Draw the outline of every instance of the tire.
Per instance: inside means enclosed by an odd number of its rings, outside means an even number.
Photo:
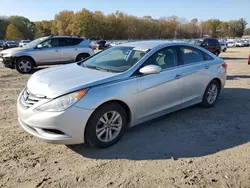
[[[87,124],[85,131],[85,139],[86,143],[95,148],[106,148],[111,146],[118,142],[126,132],[128,125],[128,118],[127,114],[125,110],[120,104],[111,102],[113,103],[109,103],[105,104],[97,109],[91,116]],[[109,125],[109,123],[104,124],[105,116],[106,113],[106,117],[110,121],[113,117],[113,112],[119,113],[115,115],[114,114],[114,119],[117,118],[114,123],[115,124]],[[113,137],[112,139],[108,139],[105,141],[106,138],[111,138],[109,133],[110,129]],[[113,128],[117,129],[115,130],[112,129],[112,125],[115,125]],[[117,125],[121,125],[122,126],[118,127]]]
[[[221,88],[219,83],[217,82],[219,81],[213,80],[208,84],[208,85],[203,95],[203,97],[202,101],[200,105],[202,106],[200,107],[208,108],[213,107],[216,102],[219,96]],[[216,95],[211,95],[210,96],[209,91],[211,93],[213,87],[217,87],[215,88],[217,92],[216,91]],[[215,94],[215,90],[214,89],[214,94]],[[210,98],[209,97],[211,96],[214,96]],[[209,100],[210,99],[212,100]]]
[[[22,74],[27,74],[31,73],[34,69],[34,62],[31,58],[27,57],[20,57],[22,58],[18,58],[16,62],[15,67],[18,72]]]
[[[87,58],[91,55],[84,53],[83,54],[79,54],[76,59],[76,62],[78,62]]]

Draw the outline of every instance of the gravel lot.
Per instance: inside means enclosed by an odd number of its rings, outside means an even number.
[[[118,144],[110,148],[102,150],[91,149],[84,145],[68,146],[60,145],[52,145],[44,143],[23,131],[17,123],[16,104],[17,97],[30,75],[21,75],[10,69],[0,68],[0,187],[16,187],[20,188],[39,187],[83,187],[87,188],[112,187],[130,188],[144,187],[165,188],[200,187],[233,188],[237,187],[250,188],[250,68],[247,64],[247,57],[250,52],[250,48],[234,48],[221,55],[228,62],[228,81],[216,106],[210,109],[202,109],[195,106],[157,119],[131,129]]]

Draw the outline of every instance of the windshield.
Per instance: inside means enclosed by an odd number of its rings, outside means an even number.
[[[102,71],[111,72],[123,72],[128,70],[134,65],[144,56],[149,52],[149,49],[137,48],[133,47],[121,46],[115,46],[117,47],[112,47],[84,61],[81,65],[88,68],[95,69]]]
[[[43,41],[49,38],[50,37],[41,37],[43,38],[39,38],[35,40],[34,40],[31,42],[25,45],[24,48],[34,48]]]

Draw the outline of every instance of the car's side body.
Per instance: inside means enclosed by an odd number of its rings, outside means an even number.
[[[84,38],[79,37],[63,36],[53,36],[48,38],[40,43],[41,45],[46,44],[48,46],[41,46],[41,48],[36,47],[40,44],[34,47],[14,49],[7,53],[11,53],[11,56],[6,57],[2,57],[4,65],[10,68],[15,68],[15,65],[19,58],[29,58],[34,64],[34,66],[51,65],[69,63],[76,62],[78,56],[82,54],[86,54],[86,57],[95,54],[91,47],[88,41]],[[4,51],[0,53],[6,53]]]
[[[226,80],[226,73],[217,58],[213,56],[214,60],[187,65],[183,65],[180,61],[178,67],[171,68],[164,70],[158,75],[147,75],[145,76],[133,75],[143,64],[148,58],[160,49],[170,46],[168,45],[162,45],[152,50],[144,57],[130,70],[122,75],[120,80],[98,85],[90,89],[84,98],[76,104],[78,106],[87,109],[94,109],[106,102],[114,100],[120,101],[127,105],[133,115],[131,117],[131,126],[135,125],[170,112],[201,102],[205,90],[209,82],[214,79],[220,80],[221,88],[224,87]],[[181,44],[177,43],[171,46],[188,46],[193,47],[193,45]],[[177,79],[176,75],[182,75]],[[198,48],[202,51],[204,49]]]
[[[16,58],[25,56],[30,57],[35,61],[36,65],[36,66],[45,65],[61,64],[66,63],[70,63],[75,62],[78,55],[84,53],[88,54],[89,56],[93,55],[93,51],[89,44],[89,43],[86,39],[77,37],[58,36],[54,36],[54,37],[49,38],[41,43],[46,43],[46,41],[51,40],[59,40],[58,44],[60,43],[60,40],[76,40],[75,44],[66,45],[68,44],[56,45],[58,46],[47,48],[40,48],[42,49],[37,48],[24,51],[20,51],[20,52],[16,54]]]

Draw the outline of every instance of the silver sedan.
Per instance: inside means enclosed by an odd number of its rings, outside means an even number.
[[[174,43],[162,41],[144,41],[122,44],[105,50],[85,60],[75,63],[42,70],[32,75],[23,91],[20,93],[17,104],[18,118],[21,126],[29,133],[47,142],[63,144],[77,144],[85,142],[94,147],[101,148],[109,147],[117,142],[124,134],[128,128],[157,117],[192,105],[199,104],[203,107],[209,108],[213,106],[217,100],[219,95],[225,84],[227,75],[226,73],[227,65],[224,61],[206,50],[195,45],[182,43]]]

